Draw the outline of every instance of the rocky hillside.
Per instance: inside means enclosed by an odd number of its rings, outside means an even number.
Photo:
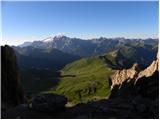
[[[6,110],[11,107],[18,106],[16,105],[20,104],[24,102],[24,94],[23,89],[20,83],[20,76],[18,67],[17,63],[16,56],[13,49],[10,47],[6,45],[1,47],[1,58],[2,56],[1,62],[2,72],[1,91],[2,89],[1,93],[2,107],[2,113]]]

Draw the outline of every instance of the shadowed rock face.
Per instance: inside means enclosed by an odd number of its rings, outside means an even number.
[[[65,105],[67,102],[67,97],[66,99],[63,95],[49,94],[43,94],[45,95],[40,95],[33,98],[32,101],[32,108],[36,111],[40,111],[45,113],[48,112],[56,112],[61,111],[63,110]]]
[[[24,102],[24,93],[22,87],[20,83],[20,79],[19,70],[17,65],[16,56],[13,49],[10,47],[6,45],[1,47],[1,61],[2,73],[1,90],[2,106],[2,112],[3,110],[3,106],[5,110],[6,109],[9,107],[13,107]]]
[[[67,98],[65,97],[66,96],[53,94],[47,93],[39,95],[38,95],[32,98],[32,99],[28,105],[26,104],[22,104],[14,108],[9,110],[5,118],[13,118],[32,119],[30,118],[35,119],[33,118],[39,119],[46,118],[44,119],[51,118],[61,118],[63,117],[62,114],[65,110],[66,111],[65,105],[67,102]]]

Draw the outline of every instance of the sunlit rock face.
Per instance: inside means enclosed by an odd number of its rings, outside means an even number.
[[[148,77],[152,76],[155,72],[156,71],[158,71],[159,61],[158,55],[157,53],[157,57],[146,69],[142,70],[139,67],[137,63],[136,63],[129,69],[117,70],[111,77],[111,81],[112,83],[111,88],[112,90],[114,86],[117,85],[121,86],[123,82],[129,82],[131,79],[136,82],[139,79],[143,77]]]
[[[111,89],[116,85],[121,85],[124,81],[128,81],[128,80],[136,78],[138,76],[140,69],[138,66],[138,64],[135,64],[131,67],[133,68],[128,69],[118,70],[114,73],[115,74],[111,76],[111,81],[112,79],[111,83],[112,81]]]

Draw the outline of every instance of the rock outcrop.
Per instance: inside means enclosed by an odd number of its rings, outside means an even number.
[[[137,63],[133,65],[132,68],[129,69],[117,70],[114,75],[111,76],[111,85],[112,83],[111,88],[111,89],[116,85],[122,85],[123,82],[134,78],[138,78],[137,77],[140,71],[140,69]]]
[[[159,61],[158,57],[158,53],[157,56],[156,60],[153,61],[150,66],[143,70],[141,70],[137,63],[133,65],[130,69],[117,70],[111,77],[111,88],[112,90],[114,86],[118,85],[120,88],[121,86],[124,82],[130,82],[131,78],[133,82],[133,79],[135,82],[135,84],[137,80],[143,77],[149,77],[151,76],[156,72],[154,71],[158,71],[158,65],[159,67],[158,61]]]
[[[13,49],[10,47],[6,45],[1,47],[1,66],[2,70],[1,87],[1,100],[2,106],[1,111],[2,109],[2,114],[8,109],[11,107],[14,107],[20,104],[24,103],[24,94],[23,89],[20,82],[20,78],[19,71],[16,59],[16,56]]]

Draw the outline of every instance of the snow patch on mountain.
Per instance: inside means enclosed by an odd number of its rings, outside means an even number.
[[[53,37],[48,37],[48,38],[41,40],[44,42],[49,42],[53,41]]]

